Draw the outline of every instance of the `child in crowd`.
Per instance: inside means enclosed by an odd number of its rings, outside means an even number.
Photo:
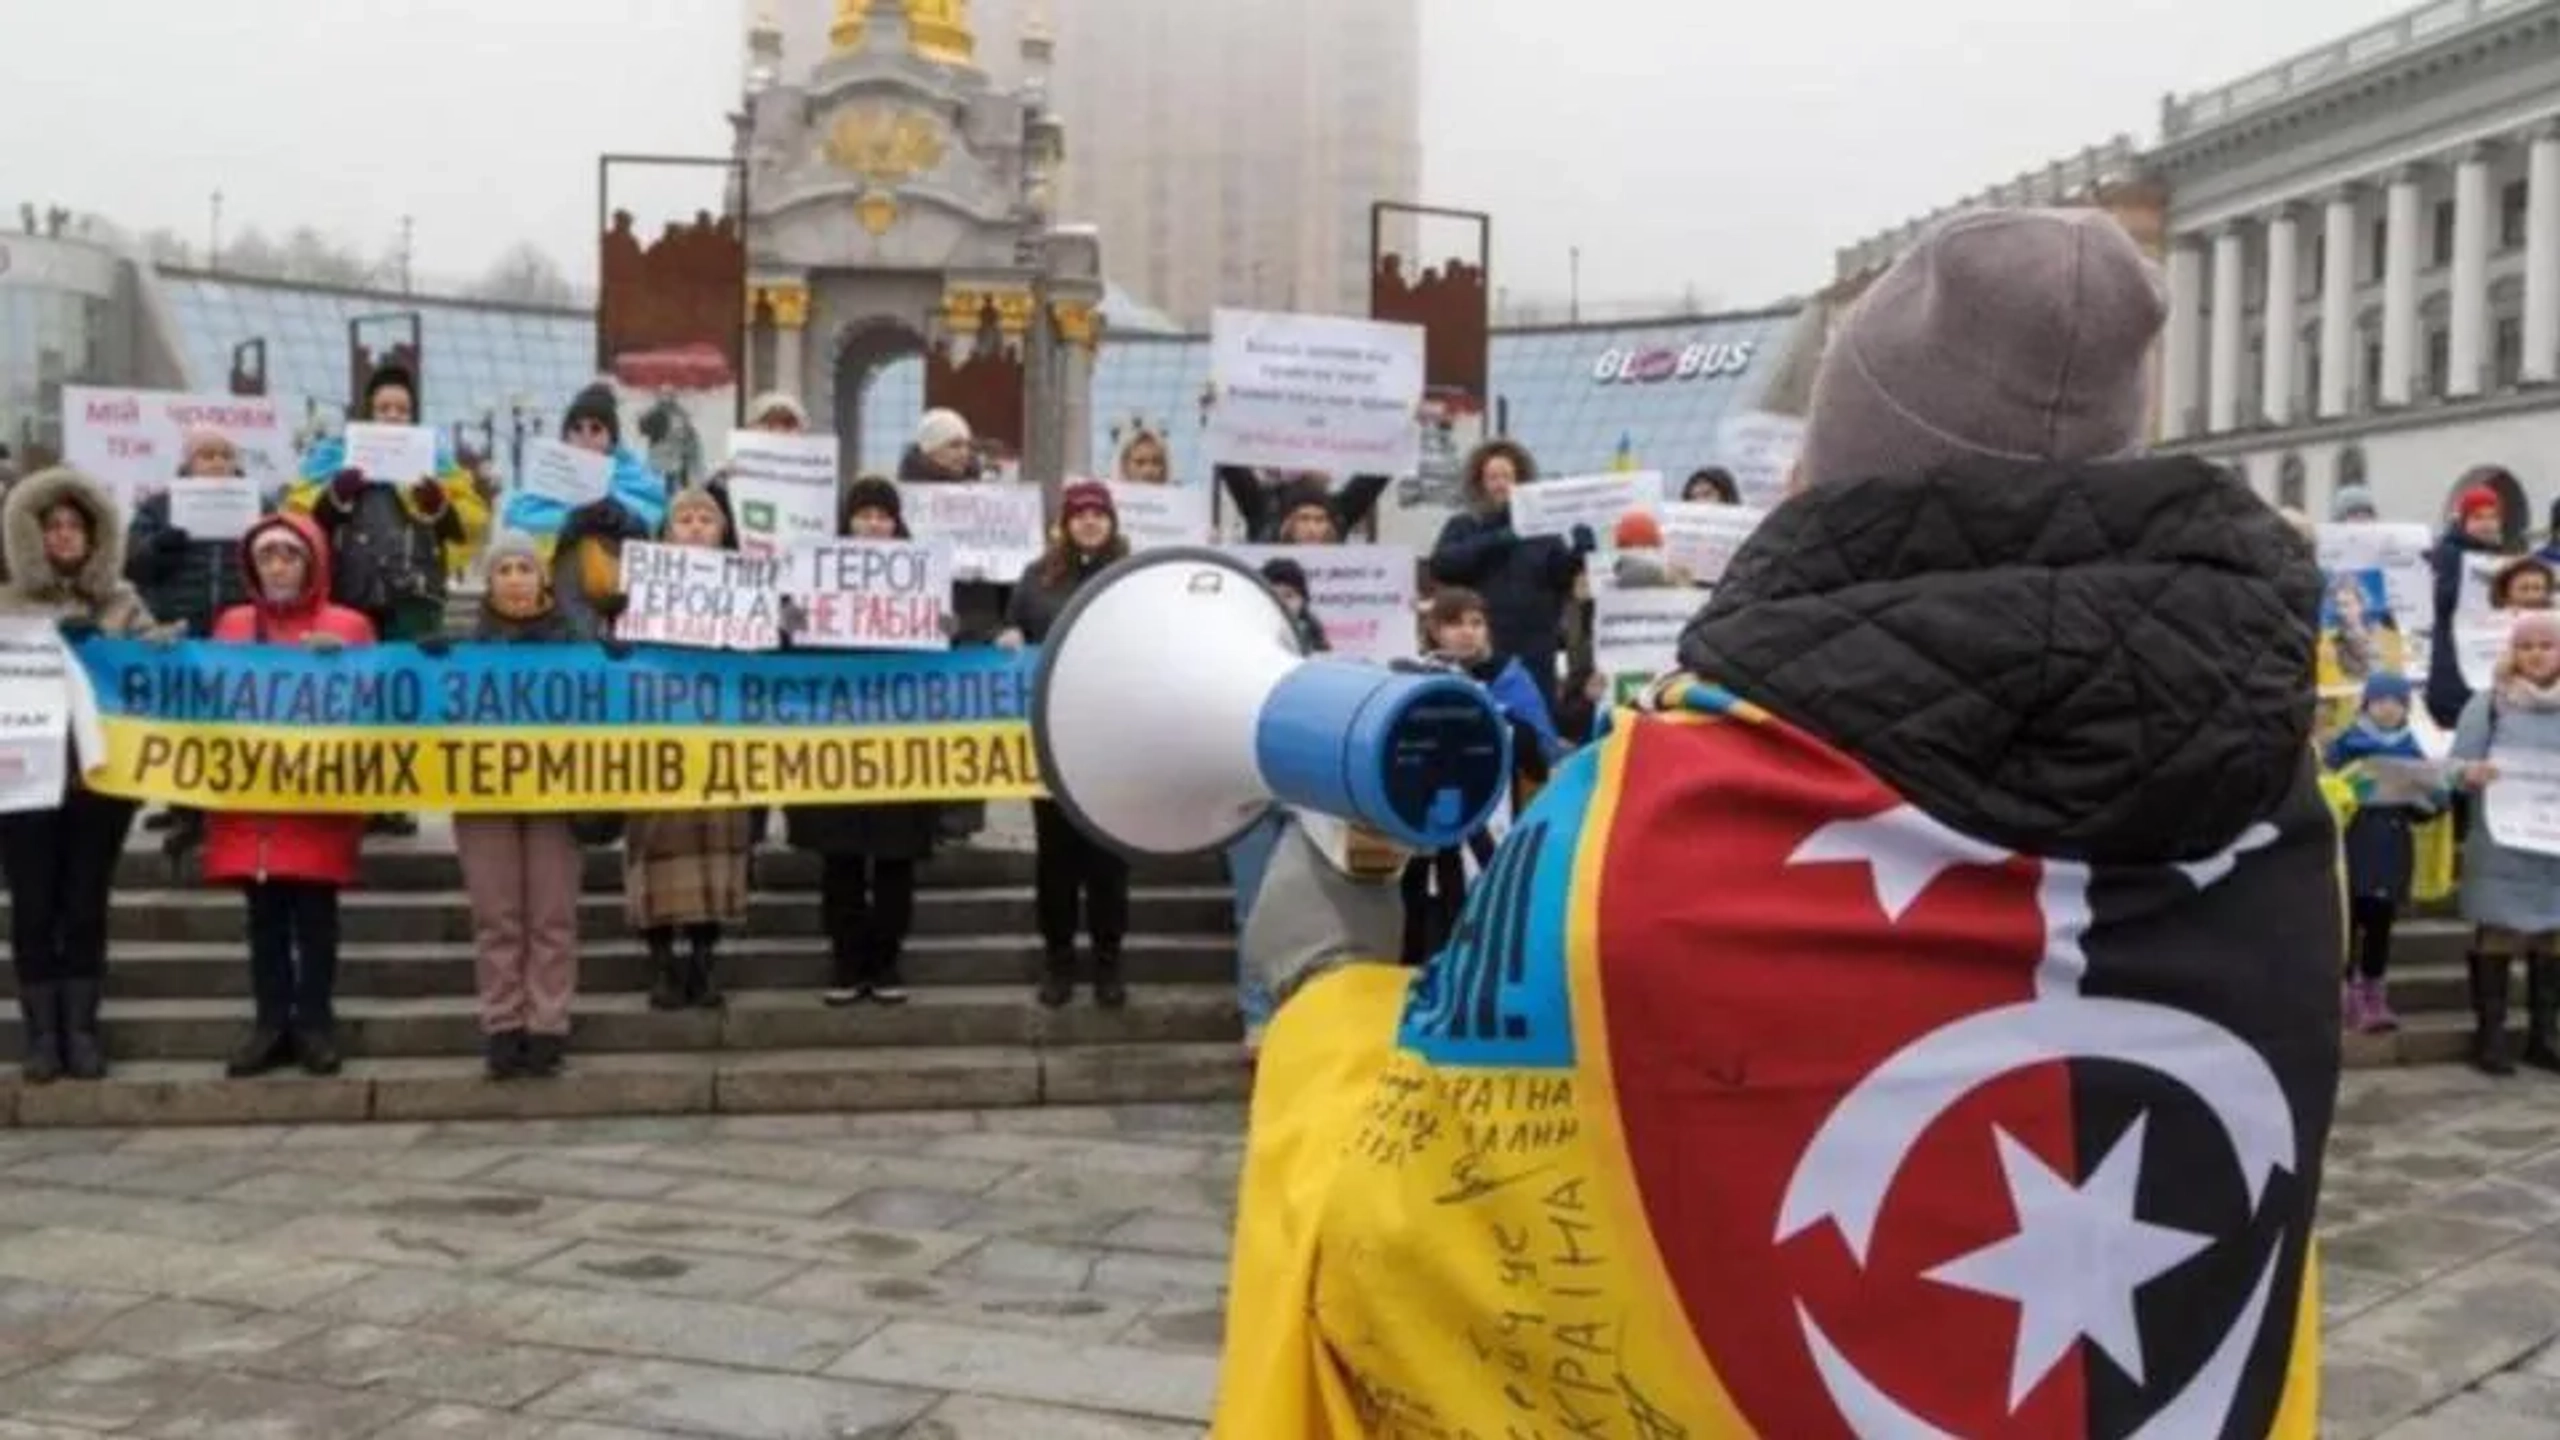
[[[208,884],[242,886],[247,905],[254,1020],[226,1068],[235,1079],[263,1075],[298,1060],[308,1074],[337,1074],[342,1061],[334,1025],[333,996],[338,965],[340,890],[356,883],[364,817],[222,812],[208,821],[203,873]],[[322,655],[376,641],[373,626],[361,613],[329,601],[331,559],[320,527],[306,515],[289,513],[260,520],[238,544],[237,561],[254,598],[219,615],[211,638],[218,643],[299,646]]]
[[[1291,618],[1292,629],[1305,653],[1312,655],[1329,652],[1330,646],[1325,629],[1310,607],[1308,578],[1303,567],[1295,560],[1283,556],[1270,559],[1263,564],[1260,573],[1278,596]]]
[[[942,808],[930,802],[892,801],[886,803],[789,807],[784,813],[791,846],[820,857],[822,919],[830,944],[834,972],[823,1003],[840,1007],[863,1001],[892,1006],[908,1001],[902,966],[903,949],[913,924],[918,865],[931,857]],[[843,536],[857,540],[909,540],[898,487],[879,475],[865,475],[847,488],[840,527]]]
[[[2348,883],[2352,970],[2345,983],[2344,1014],[2347,1026],[2361,1033],[2385,1033],[2400,1025],[2386,994],[2394,920],[2410,895],[2415,859],[2414,824],[2437,813],[2445,797],[2436,785],[2417,798],[2385,799],[2404,788],[2383,783],[2371,772],[2372,762],[2395,762],[2407,768],[2403,780],[2427,763],[2409,724],[2413,687],[2403,675],[2393,672],[2373,676],[2364,684],[2360,714],[2327,748],[2328,769],[2366,780],[2356,787],[2360,802],[2343,832]]]
[[[577,979],[577,907],[582,878],[582,850],[570,817],[550,814],[456,815],[456,846],[474,918],[480,1015],[489,1075],[498,1080],[557,1075],[563,1066]],[[556,606],[536,544],[529,536],[506,532],[491,542],[488,555],[486,592],[473,638],[503,645],[561,645],[580,639],[574,623]]]
[[[61,1077],[98,1080],[107,1072],[98,1021],[107,945],[107,919],[116,868],[137,809],[132,802],[101,795],[86,786],[66,744],[66,783],[61,802],[52,808],[0,814],[0,861],[10,898],[9,943],[24,1026],[23,1076],[39,1086]],[[9,572],[0,593],[0,617],[54,622],[66,640],[144,635],[152,630],[152,618],[122,574],[125,533],[117,506],[106,488],[66,466],[38,471],[12,485],[0,505],[0,548]]]
[[[2527,972],[2527,1025],[2524,1061],[2538,1068],[2560,1072],[2560,962],[2553,950],[2560,937],[2560,857],[2501,844],[2486,824],[2473,826],[2464,847],[2460,901],[2463,917],[2477,928],[2468,966],[2475,1025],[2471,1057],[2475,1067],[2490,1075],[2512,1075],[2516,1064],[2506,1036],[2512,960],[2522,958]],[[2497,781],[2492,757],[2504,746],[2528,753],[2560,749],[2560,612],[2530,611],[2519,614],[2491,684],[2472,696],[2460,715],[2450,750],[2465,788],[2477,790]]]
[[[2511,562],[2499,569],[2492,579],[2489,594],[2493,609],[2534,610],[2550,610],[2554,603],[2555,571],[2551,562],[2537,556],[2528,556]]]
[[[165,491],[142,500],[132,511],[125,574],[157,619],[180,628],[184,638],[206,638],[217,618],[232,607],[249,602],[254,591],[235,541],[195,537],[172,523],[172,497]],[[219,430],[197,425],[184,432],[178,479],[238,477],[242,473],[234,443]],[[163,847],[173,862],[203,840],[202,812],[174,806],[145,820],[144,829],[168,831]]]
[[[642,812],[629,817],[623,841],[626,906],[631,925],[644,937],[653,971],[649,1005],[654,1009],[719,1008],[725,1003],[717,972],[717,951],[725,927],[741,925],[747,920],[751,855],[760,811],[709,808]],[[731,543],[727,511],[707,489],[689,489],[676,494],[669,506],[665,541],[671,545],[727,549]],[[685,946],[681,961],[677,949],[679,937]]]
[[[1129,921],[1130,870],[1127,860],[1084,833],[1054,802],[1032,801],[1036,840],[1036,910],[1044,944],[1043,980],[1037,996],[1044,1007],[1059,1008],[1072,1000],[1079,907],[1092,943],[1094,999],[1103,1008],[1119,1008],[1127,1002],[1121,955]],[[1041,643],[1077,588],[1130,553],[1107,486],[1083,480],[1064,487],[1060,524],[1044,554],[1024,571],[1012,593],[999,643],[1011,649]]]

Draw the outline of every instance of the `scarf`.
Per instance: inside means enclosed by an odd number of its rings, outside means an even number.
[[[2329,753],[2329,768],[2337,769],[2361,759],[2380,758],[2419,760],[2425,757],[2409,725],[2385,728],[2367,714],[2360,714],[2357,720],[2331,742]]]
[[[2548,683],[2537,685],[2518,675],[2510,675],[2499,684],[2496,694],[2499,707],[2517,713],[2560,713],[2560,676]]]

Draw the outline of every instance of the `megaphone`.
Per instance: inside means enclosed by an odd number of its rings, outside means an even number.
[[[1224,849],[1278,805],[1336,818],[1414,850],[1447,849],[1482,825],[1504,792],[1511,765],[1510,728],[1481,686],[1447,673],[1406,673],[1375,665],[1304,655],[1283,602],[1255,570],[1215,549],[1182,547],[1151,550],[1119,562],[1075,591],[1041,645],[1034,685],[1031,732],[1048,796],[1086,833],[1132,858],[1172,858]]]

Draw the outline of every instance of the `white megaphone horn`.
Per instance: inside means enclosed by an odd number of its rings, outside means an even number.
[[[1220,551],[1188,547],[1151,550],[1115,565],[1077,590],[1041,645],[1032,704],[1032,735],[1048,796],[1083,830],[1124,854],[1144,858],[1191,856],[1229,846],[1277,805],[1334,817],[1410,850],[1439,850],[1458,843],[1483,823],[1504,792],[1511,766],[1510,729],[1483,688],[1455,674],[1398,672],[1378,665],[1304,655],[1285,606],[1257,572]]]

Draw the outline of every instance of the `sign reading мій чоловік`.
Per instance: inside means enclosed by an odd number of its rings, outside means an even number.
[[[108,757],[87,779],[102,794],[223,811],[366,813],[381,811],[537,812],[630,811],[793,804],[1023,798],[1041,794],[1029,729],[1031,652],[756,654],[644,648],[619,659],[592,645],[460,645],[439,659],[407,646],[364,647],[326,656],[277,647],[89,641],[76,650],[97,697]]]

